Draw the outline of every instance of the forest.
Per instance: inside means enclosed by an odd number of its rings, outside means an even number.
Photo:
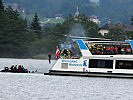
[[[45,58],[48,52],[50,52],[53,54],[55,54],[56,46],[60,43],[64,41],[66,41],[64,36],[71,33],[72,29],[76,27],[77,28],[79,29],[79,33],[82,33],[84,34],[84,36],[89,36],[94,37],[96,36],[99,37],[98,31],[98,27],[94,22],[88,21],[88,18],[84,15],[80,15],[76,17],[69,15],[62,24],[58,24],[51,26],[51,25],[45,28],[42,28],[40,25],[39,21],[40,21],[39,17],[37,13],[35,13],[32,21],[29,26],[27,23],[27,20],[22,17],[20,13],[16,10],[13,10],[10,6],[5,8],[2,1],[0,3],[0,57],[23,58],[39,58],[39,56],[41,56],[40,58]],[[82,37],[82,34],[80,34]]]
[[[5,7],[4,3],[0,0],[0,57],[17,58],[35,58],[42,59],[42,58],[46,59],[47,57],[48,52],[51,52],[53,56],[55,54],[56,46],[57,46],[62,42],[67,41],[68,38],[64,37],[67,35],[83,36],[96,37],[102,37],[99,33],[98,34],[99,26],[93,22],[88,20],[88,16],[84,14],[81,14],[77,16],[73,16],[72,13],[65,17],[65,19],[63,23],[59,23],[54,25],[45,25],[48,27],[42,28],[40,25],[40,17],[41,15],[37,13],[31,13],[34,15],[32,19],[32,22],[28,23],[26,18],[23,18],[20,13],[16,10],[10,7],[12,6]],[[122,30],[116,29],[112,29],[114,30],[110,30],[110,34],[104,37],[105,38],[110,38],[112,39],[119,40],[121,36],[121,40],[125,40],[125,35],[124,35],[120,34]],[[133,32],[132,32],[125,34],[129,35],[132,40],[133,38]],[[127,20],[132,20],[129,22],[133,24],[133,16],[131,19],[131,17]],[[20,3],[21,0],[19,0]],[[99,1],[102,2],[102,1],[103,0]]]

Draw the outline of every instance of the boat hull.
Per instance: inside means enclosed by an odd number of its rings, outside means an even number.
[[[63,71],[53,70],[49,70],[49,73],[44,73],[44,75],[52,75],[67,76],[76,76],[91,77],[96,77],[111,78],[129,78],[133,79],[133,74],[123,73],[115,73],[107,72],[109,73],[99,72],[86,72],[72,71]]]
[[[14,73],[28,73],[28,71],[22,71],[20,72],[16,70],[11,71],[13,70],[1,70],[1,72],[5,72]]]

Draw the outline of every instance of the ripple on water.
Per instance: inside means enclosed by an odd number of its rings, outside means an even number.
[[[132,97],[133,91],[133,84],[132,86],[133,80],[131,79],[126,79],[100,78],[76,77],[66,76],[68,77],[62,76],[45,76],[42,74],[22,74],[4,73],[0,73],[0,90],[1,88],[0,95],[0,100],[49,100],[101,100],[132,100],[133,96]],[[36,69],[46,71],[49,67],[47,63],[47,61],[41,60],[31,60],[5,59],[0,59],[1,67],[5,65],[9,65],[14,62],[21,63],[25,64],[25,66],[31,66],[28,68],[32,69]],[[36,65],[36,67],[34,66],[32,65]]]

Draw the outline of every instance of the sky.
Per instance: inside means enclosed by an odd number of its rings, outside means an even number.
[[[89,0],[91,1],[98,2],[100,0]]]

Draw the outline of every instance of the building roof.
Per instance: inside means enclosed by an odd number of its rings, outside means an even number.
[[[121,31],[126,32],[133,31],[133,26],[131,25],[127,25],[119,23],[115,24],[106,24],[99,29],[99,30],[104,29],[110,30],[113,29],[117,28],[123,30]]]
[[[98,19],[98,16],[94,15],[92,15],[88,18],[93,19]]]

